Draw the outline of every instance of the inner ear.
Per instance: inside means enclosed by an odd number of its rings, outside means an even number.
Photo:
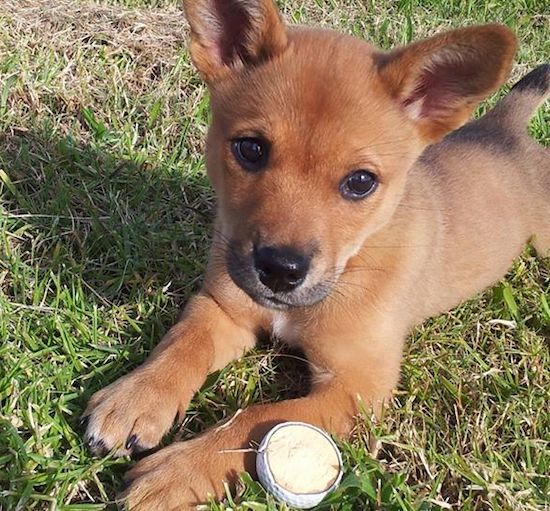
[[[244,8],[242,4],[225,0],[213,0],[213,7],[216,13],[211,13],[216,20],[218,33],[215,45],[219,52],[220,62],[224,65],[230,66],[236,61],[247,61],[254,57],[251,53],[251,48],[246,47],[249,43],[250,33],[254,28],[251,22],[252,13]]]
[[[413,118],[433,117],[444,114],[445,110],[456,106],[466,97],[476,96],[476,89],[473,85],[473,80],[477,79],[476,69],[469,62],[462,59],[450,59],[452,60],[431,63],[420,71],[416,82],[412,91],[403,98],[403,106],[411,112]],[[490,83],[484,86],[489,87]]]
[[[184,9],[191,28],[191,55],[196,66],[207,82],[212,83],[242,68],[258,65],[284,51],[288,42],[286,29],[273,0],[184,0]]]
[[[507,78],[516,49],[515,35],[503,25],[486,25],[450,31],[380,56],[378,68],[380,75],[390,94],[400,105],[411,120],[415,122],[422,137],[428,141],[434,141],[466,122],[471,115],[476,105],[502,84]]]

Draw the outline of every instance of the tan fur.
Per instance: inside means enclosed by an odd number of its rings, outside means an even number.
[[[550,249],[550,166],[547,152],[528,139],[524,129],[504,121],[514,102],[514,91],[507,108],[497,109],[476,123],[468,124],[427,150],[427,144],[464,123],[476,104],[505,81],[515,50],[515,38],[506,28],[495,25],[453,31],[386,54],[359,40],[330,31],[284,27],[271,0],[234,0],[230,2],[246,20],[240,28],[233,26],[216,0],[189,0],[184,3],[193,33],[191,48],[194,61],[211,89],[213,119],[207,142],[207,170],[220,202],[216,234],[203,290],[187,305],[181,321],[172,328],[144,365],[93,396],[86,413],[89,418],[87,437],[93,448],[116,449],[119,454],[156,446],[208,375],[251,348],[259,331],[271,331],[302,347],[317,375],[311,394],[303,398],[247,408],[222,428],[214,429],[191,441],[174,444],[140,461],[128,475],[130,485],[124,497],[132,510],[186,509],[205,501],[207,494],[223,497],[223,480],[233,483],[243,469],[254,473],[254,453],[235,451],[258,443],[269,428],[283,420],[304,420],[341,435],[349,433],[360,402],[378,411],[397,384],[404,340],[410,328],[424,319],[452,307],[500,279],[531,237],[542,255]],[[304,287],[323,282],[332,287],[327,297],[315,304],[278,311],[259,305],[234,283],[227,270],[228,243],[247,254],[258,239],[277,245],[316,249]],[[272,141],[269,167],[256,176],[242,170],[230,153],[228,139],[257,132]],[[337,185],[351,170],[369,168],[379,176],[379,189],[360,203],[343,200]],[[224,28],[233,44],[239,39],[240,54],[222,47]],[[124,446],[135,435],[134,445]]]

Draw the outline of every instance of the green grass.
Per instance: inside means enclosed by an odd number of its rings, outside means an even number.
[[[121,477],[130,460],[93,459],[83,445],[78,419],[90,394],[140,363],[177,316],[179,309],[198,287],[206,260],[214,210],[212,193],[204,175],[202,153],[208,116],[206,91],[191,66],[185,48],[185,26],[175,1],[136,0],[96,3],[71,1],[5,0],[0,3],[0,510],[105,509],[121,485]],[[550,270],[528,250],[501,284],[449,313],[427,322],[413,332],[397,397],[380,425],[360,421],[354,439],[341,443],[347,465],[344,485],[322,509],[454,510],[541,510],[550,508]],[[339,28],[387,47],[446,28],[485,21],[504,21],[517,32],[521,45],[513,76],[514,80],[549,56],[550,9],[545,1],[424,1],[286,0],[280,3],[288,19]],[[293,356],[279,348],[262,347],[209,379],[192,404],[185,425],[173,434],[179,438],[200,430],[248,404],[292,394],[298,386]],[[249,481],[233,507],[245,510],[281,509],[256,484]],[[550,144],[550,112],[546,106],[533,120],[530,131],[545,145]],[[379,442],[376,458],[367,453],[367,431],[374,431]]]

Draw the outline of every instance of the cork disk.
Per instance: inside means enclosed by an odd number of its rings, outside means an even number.
[[[319,493],[325,491],[331,487],[338,477],[341,469],[338,455],[329,439],[315,429],[303,425],[295,424],[279,429],[272,435],[266,448],[266,455],[269,468],[275,482],[288,491],[297,494]]]

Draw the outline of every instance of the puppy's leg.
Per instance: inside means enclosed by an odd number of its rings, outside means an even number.
[[[361,407],[361,403],[372,409],[379,409],[384,399],[388,397],[398,378],[401,347],[395,344],[393,349],[390,344],[385,353],[376,353],[376,357],[369,360],[361,357],[364,353],[353,353],[354,363],[346,356],[346,370],[335,373],[316,384],[310,395],[297,399],[250,407],[239,413],[227,423],[191,441],[176,443],[140,461],[127,475],[130,485],[124,496],[131,510],[138,511],[161,509],[193,509],[197,504],[205,502],[208,494],[218,498],[223,496],[223,480],[233,486],[241,472],[246,471],[255,474],[255,448],[269,429],[282,421],[303,421],[320,426],[333,434],[344,435],[350,432],[354,424],[354,416]]]
[[[190,301],[181,320],[167,334],[142,366],[93,395],[84,414],[88,421],[86,437],[91,448],[96,451],[116,449],[117,454],[126,454],[135,450],[149,449],[157,445],[177,416],[183,416],[190,399],[203,383],[208,373],[224,366],[254,344],[255,336],[251,320],[252,314],[249,310],[245,321],[236,322],[217,301],[205,294],[200,294]]]

